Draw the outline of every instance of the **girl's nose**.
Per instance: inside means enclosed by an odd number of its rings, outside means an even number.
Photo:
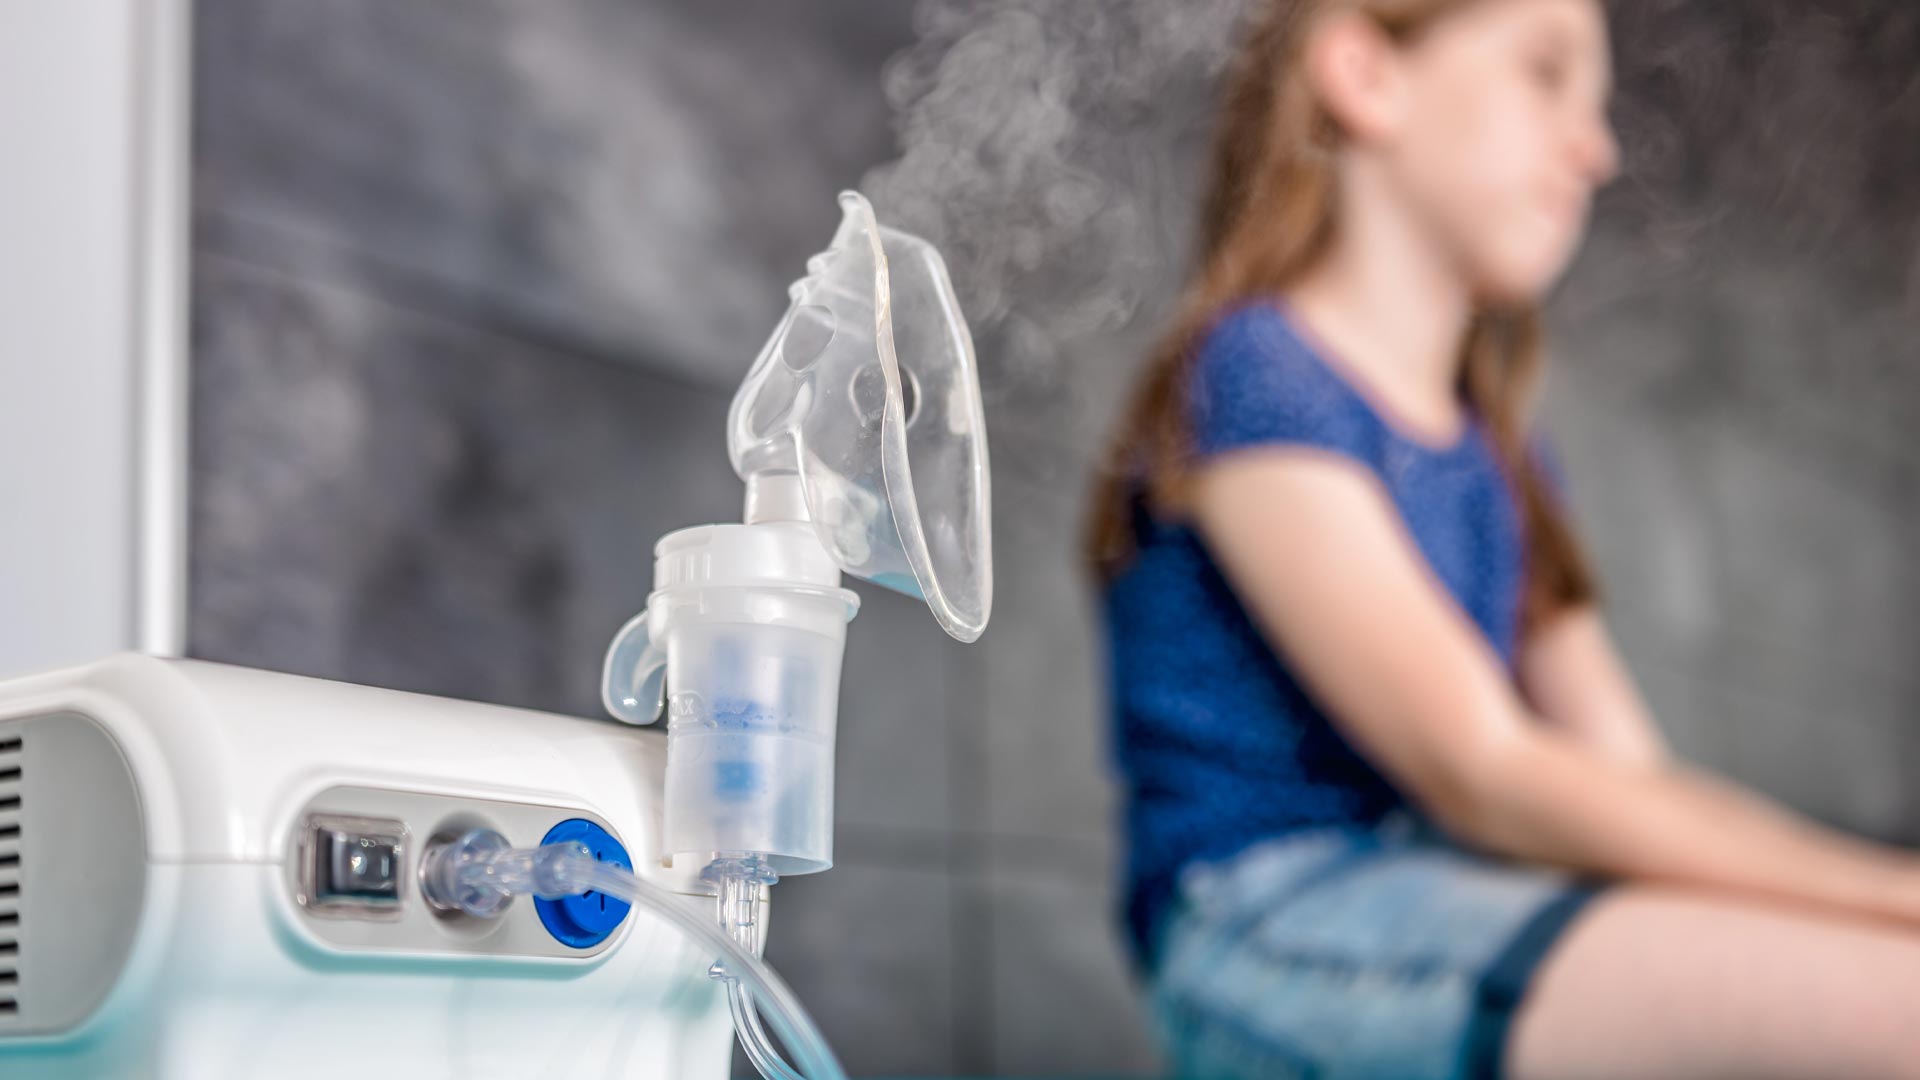
[[[1602,116],[1583,128],[1580,139],[1579,152],[1582,158],[1582,166],[1594,187],[1602,186],[1617,176],[1621,166],[1621,151],[1611,125]]]

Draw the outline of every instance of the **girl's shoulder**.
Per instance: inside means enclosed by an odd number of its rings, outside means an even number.
[[[1191,369],[1189,413],[1196,452],[1202,457],[1250,446],[1280,443],[1300,444],[1370,458],[1379,445],[1380,426],[1369,405],[1293,324],[1285,310],[1273,299],[1239,301],[1222,309],[1201,333]]]
[[[1418,430],[1385,404],[1376,390],[1296,317],[1282,300],[1262,298],[1237,302],[1222,309],[1200,338],[1192,385],[1193,425],[1202,453],[1267,442],[1305,442],[1372,460],[1390,452],[1398,458],[1452,462],[1483,447],[1485,423],[1469,405],[1465,423],[1453,433],[1441,436]]]

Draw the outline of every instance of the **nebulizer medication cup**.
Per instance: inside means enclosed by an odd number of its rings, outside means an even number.
[[[989,468],[972,342],[938,251],[920,238],[879,226],[865,198],[845,191],[835,239],[790,289],[791,304],[745,378],[728,411],[728,456],[745,485],[744,522],[682,529],[658,541],[648,606],[618,633],[606,657],[602,698],[613,716],[640,725],[667,717],[668,752],[662,856],[695,860],[718,897],[716,916],[742,955],[758,955],[760,937],[759,897],[778,877],[831,867],[833,750],[846,626],[858,611],[858,596],[840,586],[842,572],[924,601],[951,637],[975,641],[989,620],[992,588]],[[728,981],[738,1033],[752,1061],[772,1080],[797,1076],[768,1046],[744,989],[720,961],[712,973]]]
[[[803,521],[703,526],[671,533],[658,544],[653,593],[647,610],[622,632],[608,658],[615,670],[654,662],[664,679],[669,748],[665,787],[664,851],[670,855],[759,855],[777,875],[826,870],[832,863],[833,754],[840,675],[847,623],[858,610],[858,595],[839,587],[839,571]]]

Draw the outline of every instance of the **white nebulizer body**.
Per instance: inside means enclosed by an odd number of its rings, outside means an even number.
[[[123,654],[78,667],[0,681],[0,1078],[24,1080],[328,1080],[336,1077],[513,1080],[542,1076],[631,1080],[721,1080],[729,1074],[732,1036],[726,993],[707,974],[715,949],[670,925],[653,906],[604,920],[593,939],[556,937],[553,905],[523,895],[484,919],[432,907],[417,884],[427,851],[478,826],[530,848],[570,821],[629,849],[651,900],[711,925],[714,898],[693,870],[668,870],[641,855],[658,849],[665,739],[606,723],[215,664]]]

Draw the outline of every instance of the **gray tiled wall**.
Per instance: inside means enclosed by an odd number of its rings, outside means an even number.
[[[1890,840],[1920,841],[1920,807],[1908,793],[1920,756],[1920,582],[1907,555],[1920,531],[1920,431],[1920,107],[1912,65],[1920,53],[1920,11],[1907,4],[1854,3],[1722,5],[1617,4],[1619,110],[1630,175],[1603,196],[1597,230],[1552,311],[1558,347],[1546,413],[1563,446],[1579,514],[1609,584],[1614,625],[1655,707],[1684,750],[1823,819]]]
[[[460,10],[368,0],[199,0],[196,23],[192,652],[210,658],[591,716],[603,645],[647,589],[650,544],[671,527],[738,517],[721,424],[728,396],[784,304],[784,288],[834,225],[833,195],[909,144],[937,157],[942,123],[965,127],[969,70],[945,60],[957,42],[997,41],[1021,51],[986,102],[1019,106],[1045,86],[1080,125],[997,145],[1108,186],[1108,210],[1024,255],[988,241],[1041,227],[1017,198],[1051,199],[1045,169],[913,193],[895,171],[871,174],[882,208],[942,237],[967,303],[995,313],[977,327],[993,436],[998,586],[994,624],[978,645],[954,645],[914,603],[868,587],[849,637],[840,724],[837,867],[780,885],[769,950],[857,1074],[1152,1074],[1157,1066],[1111,918],[1118,857],[1094,607],[1072,552],[1087,462],[1169,295],[1221,0],[1189,0],[1180,20],[1151,5],[1091,0],[998,3],[469,3]],[[1827,819],[1890,839],[1916,839],[1916,571],[1920,294],[1920,14],[1899,2],[1712,4],[1614,3],[1629,176],[1602,199],[1593,239],[1551,309],[1558,347],[1546,404],[1628,659],[1681,750]],[[1123,318],[1089,316],[1110,283]]]

